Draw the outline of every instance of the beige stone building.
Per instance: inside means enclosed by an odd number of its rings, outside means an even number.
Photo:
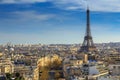
[[[1,59],[0,62],[0,74],[11,73],[15,72],[14,71],[14,66],[12,62],[10,61],[12,60],[7,59],[5,60]]]

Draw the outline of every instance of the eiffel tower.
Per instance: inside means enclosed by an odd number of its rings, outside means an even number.
[[[88,8],[87,9],[87,15],[86,13],[87,20],[86,31],[86,35],[85,35],[83,43],[81,47],[80,52],[89,52],[96,51],[96,48],[93,42],[92,36],[91,36],[90,23],[90,13],[89,15],[90,12]]]

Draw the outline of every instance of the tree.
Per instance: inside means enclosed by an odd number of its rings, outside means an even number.
[[[60,57],[56,55],[52,56],[51,58],[47,57],[42,58],[38,60],[38,67],[39,71],[43,71],[42,72],[39,77],[40,79],[41,80],[48,80],[50,77],[49,72],[53,70],[54,72],[55,70],[55,75],[54,75],[56,79],[59,79],[61,76],[58,70],[61,70],[62,65],[62,61]],[[40,65],[43,63],[43,60],[45,65],[44,66]],[[45,60],[46,59],[48,60]]]
[[[11,80],[11,74],[10,73],[6,73],[6,76],[7,80]]]
[[[20,73],[16,73],[15,75],[16,77],[20,77]]]
[[[55,69],[57,69],[58,70],[62,65],[61,61],[59,59],[55,59],[52,64],[52,68]]]
[[[55,79],[58,80],[61,76],[59,72],[55,72]]]
[[[21,77],[20,74],[21,73],[15,73],[15,78],[16,76],[15,80],[25,80],[22,75]]]

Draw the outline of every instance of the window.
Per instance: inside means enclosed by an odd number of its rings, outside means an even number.
[[[120,66],[118,66],[118,69],[120,69]]]
[[[113,69],[116,69],[116,66],[113,66]]]

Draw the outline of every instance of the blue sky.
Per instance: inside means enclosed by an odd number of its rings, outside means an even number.
[[[93,39],[95,43],[110,42],[116,42],[120,41],[120,36],[119,38],[120,30],[120,0],[98,0],[100,1],[92,0],[0,0],[0,38],[1,36],[0,44],[4,44],[5,43],[10,42],[14,44],[24,43],[28,43],[35,44],[33,43],[52,44],[64,44],[82,43],[85,34],[86,24],[86,8],[88,4],[91,11],[90,15],[91,17],[91,27]]]

